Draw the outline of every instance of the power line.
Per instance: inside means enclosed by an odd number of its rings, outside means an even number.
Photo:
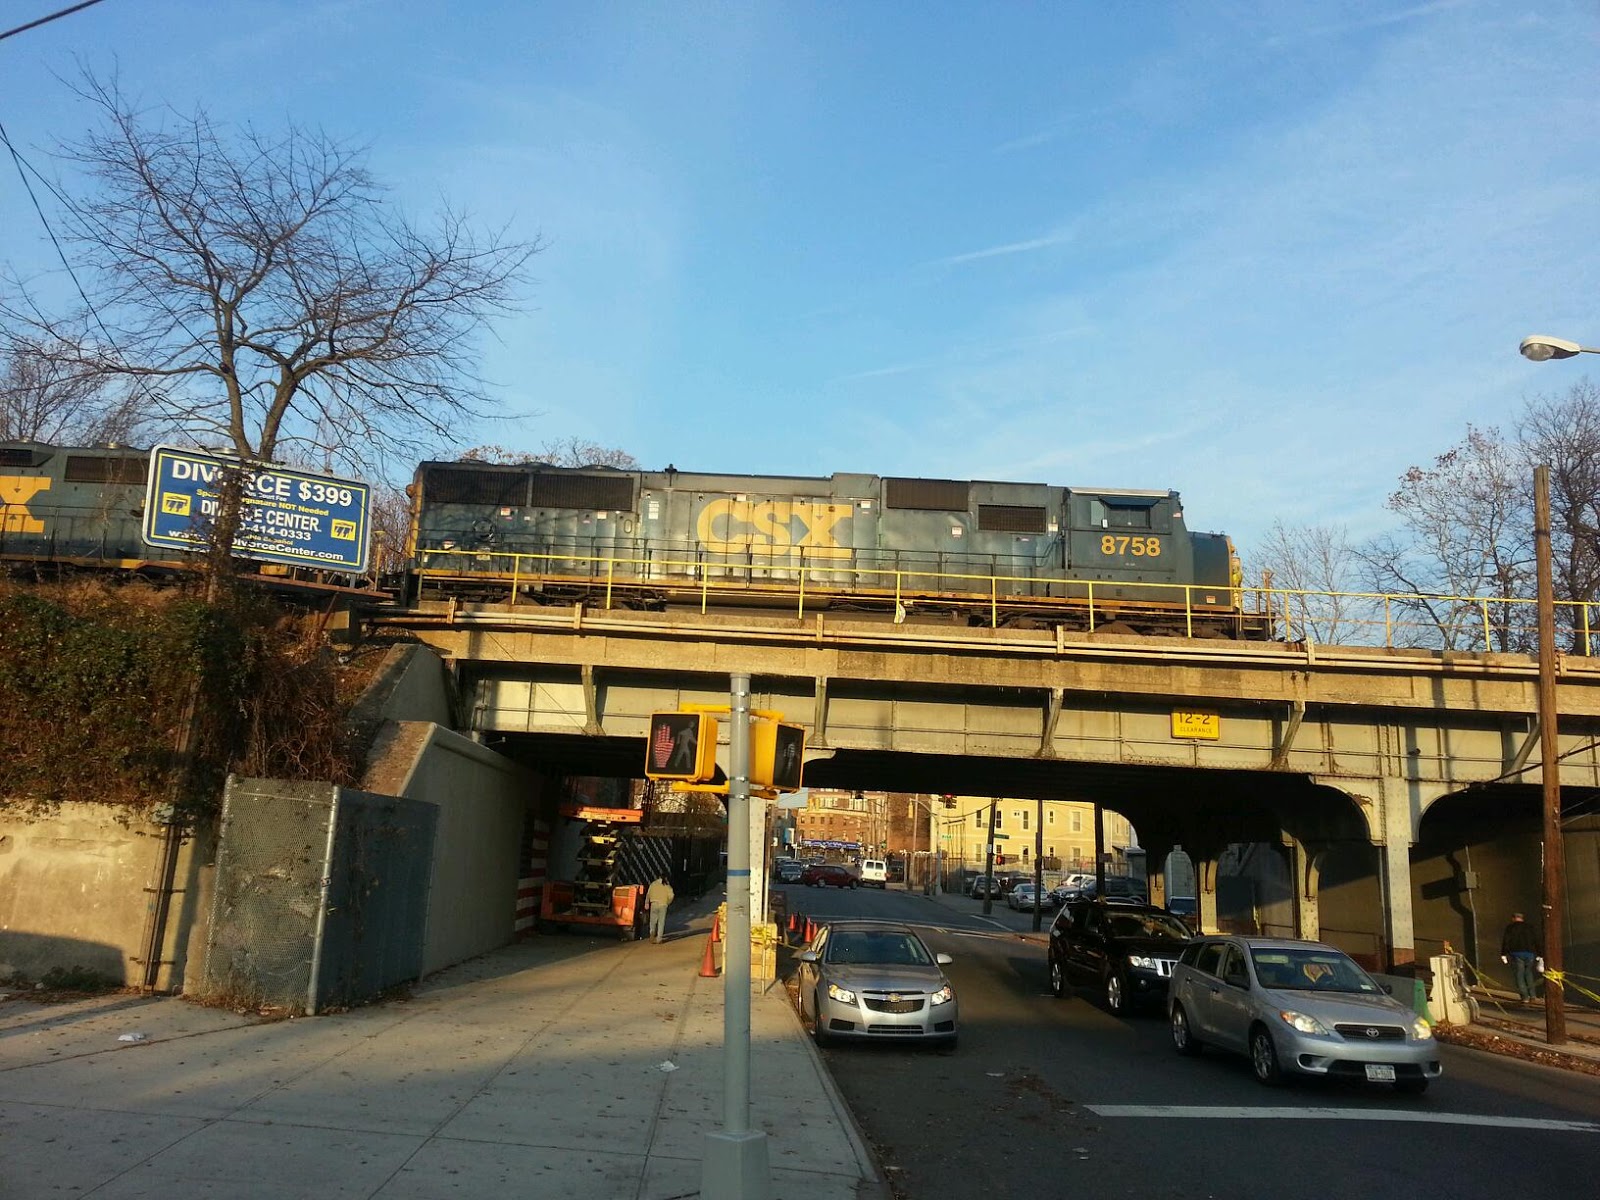
[[[82,2],[46,16],[0,33],[0,40],[4,40],[13,36],[41,26],[95,5],[102,0],[84,0]]]

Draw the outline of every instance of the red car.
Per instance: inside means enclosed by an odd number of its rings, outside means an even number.
[[[807,886],[828,886],[858,888],[860,879],[846,868],[833,864],[810,865],[801,873],[800,882]]]

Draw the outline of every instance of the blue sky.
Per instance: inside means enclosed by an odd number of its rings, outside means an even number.
[[[460,442],[529,447],[570,435],[629,450],[647,467],[821,475],[837,471],[1179,489],[1193,528],[1229,531],[1245,551],[1273,522],[1343,524],[1360,537],[1386,524],[1383,501],[1406,466],[1429,461],[1475,425],[1506,423],[1530,394],[1563,391],[1589,360],[1533,366],[1515,354],[1521,335],[1545,331],[1600,345],[1600,13],[1591,1],[980,3],[501,3],[496,0],[108,0],[83,12],[0,43],[0,121],[30,160],[92,119],[58,77],[116,66],[129,93],[271,128],[293,120],[371,147],[370,166],[419,217],[445,198],[487,223],[546,240],[522,314],[500,321],[483,360],[512,424],[461,431]],[[8,162],[0,179],[0,259],[48,268],[45,236]],[[4,0],[0,29],[66,6],[66,0]]]

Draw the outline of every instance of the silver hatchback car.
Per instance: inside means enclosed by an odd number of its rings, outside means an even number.
[[[1171,979],[1168,1007],[1172,1040],[1180,1054],[1198,1054],[1206,1044],[1248,1055],[1258,1081],[1270,1086],[1279,1083],[1285,1074],[1344,1077],[1391,1084],[1402,1092],[1420,1093],[1441,1074],[1438,1048],[1429,1022],[1391,996],[1345,953],[1320,942],[1213,934],[1186,945]]]
[[[933,954],[919,936],[907,927],[857,921],[829,923],[798,957],[799,1001],[803,1016],[810,1018],[815,1039],[820,1045],[836,1038],[866,1038],[874,1040],[933,1040],[952,1046],[957,1040],[957,1004],[954,991],[940,967],[953,961],[948,954]]]

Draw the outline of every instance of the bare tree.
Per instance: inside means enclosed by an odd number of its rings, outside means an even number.
[[[1387,506],[1401,518],[1404,534],[1377,539],[1360,552],[1372,590],[1392,594],[1403,618],[1410,618],[1410,640],[1451,649],[1475,646],[1509,651],[1526,649],[1535,624],[1533,611],[1499,601],[1532,595],[1534,578],[1530,489],[1518,448],[1505,442],[1497,430],[1469,428],[1464,440],[1436,458],[1431,468],[1411,467],[1401,478],[1401,486],[1390,496]]]
[[[1584,378],[1557,397],[1538,397],[1528,402],[1520,423],[1519,436],[1524,458],[1524,471],[1530,478],[1534,467],[1542,464],[1549,468],[1552,522],[1552,556],[1555,595],[1560,600],[1591,602],[1600,597],[1600,389]]]
[[[1374,640],[1372,602],[1359,595],[1360,561],[1344,527],[1311,526],[1290,527],[1276,521],[1262,541],[1253,566],[1269,574],[1276,597],[1273,608],[1283,614],[1300,634],[1322,644],[1346,644]]]
[[[464,216],[446,210],[425,230],[399,213],[363,165],[363,153],[316,131],[291,126],[278,135],[217,124],[204,112],[138,111],[113,83],[87,77],[79,92],[98,108],[104,124],[59,153],[93,185],[82,193],[64,192],[64,230],[88,283],[89,307],[66,318],[42,320],[27,303],[3,311],[74,373],[87,367],[139,381],[141,398],[162,433],[225,448],[247,460],[294,460],[378,475],[389,458],[444,441],[461,423],[492,408],[476,370],[475,343],[492,315],[515,307],[517,285],[538,244],[476,234]]]
[[[59,445],[92,444],[135,441],[141,434],[141,419],[136,402],[127,389],[115,389],[104,376],[72,368],[62,349],[46,349],[25,337],[12,336],[0,344],[0,441],[28,441]]]
[[[606,447],[579,437],[567,437],[544,443],[538,451],[513,450],[496,444],[479,445],[457,453],[458,461],[514,465],[541,462],[556,466],[573,468],[599,466],[636,471],[641,467],[633,455],[619,448]]]

